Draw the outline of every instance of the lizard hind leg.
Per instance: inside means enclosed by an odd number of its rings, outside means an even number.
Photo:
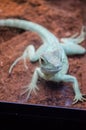
[[[86,49],[85,48],[81,46],[76,44],[72,44],[71,47],[71,52],[70,50],[71,54],[85,54],[86,53]]]
[[[77,44],[71,43],[69,44],[62,44],[62,46],[64,50],[67,55],[76,55],[79,54],[77,55],[84,54],[86,53],[86,49],[83,47]]]
[[[85,40],[86,36],[85,26],[82,26],[81,32],[80,35],[73,39],[75,44],[79,44]]]

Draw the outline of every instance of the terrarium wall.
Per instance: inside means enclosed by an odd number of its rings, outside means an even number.
[[[32,104],[38,104],[56,106],[60,106],[80,108],[86,108],[86,102],[79,102],[73,106],[72,103],[74,97],[74,93],[73,89],[72,84],[68,83],[61,83],[47,82],[43,79],[39,79],[38,84],[39,91],[37,91],[37,95],[31,94],[30,98],[26,101],[26,98],[27,94],[20,96],[23,91],[25,86],[30,83],[33,73],[35,69],[39,64],[38,62],[33,64],[29,61],[27,61],[28,69],[27,71],[24,67],[23,61],[21,60],[14,68],[11,75],[8,74],[8,72],[9,68],[15,59],[19,57],[23,53],[25,49],[29,44],[33,44],[36,48],[37,49],[42,43],[40,37],[36,34],[29,31],[26,31],[21,29],[5,27],[0,27],[0,101],[23,103]],[[84,0],[66,0],[64,3],[64,0],[11,0],[0,0],[0,19],[13,18],[23,19],[34,22],[40,24],[45,27],[50,31],[60,40],[60,38],[65,37],[69,37],[76,33],[77,31],[79,34],[83,25],[86,25],[86,9],[85,4],[86,6],[86,1]],[[68,57],[69,61],[69,69],[68,73],[76,77],[78,80],[80,87],[81,92],[85,94],[86,94],[86,55],[81,55],[83,56],[76,56]],[[86,48],[86,40],[84,40],[81,44],[82,44],[82,46]]]

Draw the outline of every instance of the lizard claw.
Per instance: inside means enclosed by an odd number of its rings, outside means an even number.
[[[37,90],[39,90],[39,88],[37,87],[38,86],[31,83],[30,84],[30,85],[25,87],[23,87],[27,89],[25,91],[21,93],[21,96],[25,94],[26,93],[28,93],[26,99],[27,101],[30,96],[32,92],[36,95],[37,95]]]
[[[71,104],[75,104],[79,101],[84,102],[82,101],[86,101],[86,100],[85,96],[84,98],[85,94],[81,95],[83,94],[79,94],[78,96],[77,94],[73,100],[73,103]]]

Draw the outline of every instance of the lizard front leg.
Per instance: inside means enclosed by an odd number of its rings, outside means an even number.
[[[73,85],[73,87],[75,95],[73,102],[73,104],[77,103],[79,101],[84,102],[82,101],[86,101],[86,97],[85,99],[80,91],[79,86],[77,79],[73,76],[65,74],[66,75],[57,75],[56,73],[55,78],[54,76],[52,80],[55,81],[62,82],[60,81],[65,82],[71,82]]]
[[[37,61],[44,50],[45,49],[45,45],[43,45],[40,47],[39,48],[36,52],[35,49],[36,48],[32,45],[31,45],[27,46],[27,47],[23,53],[22,56],[18,57],[13,63],[10,67],[9,72],[10,75],[12,71],[14,66],[21,60],[24,60],[24,65],[27,70],[28,68],[26,64],[26,59],[28,59],[32,62],[36,62]]]
[[[29,59],[27,58],[31,59],[32,57],[33,55],[34,57],[35,50],[34,46],[30,45],[25,49],[25,50],[22,55],[23,56],[18,57],[13,63],[10,67],[9,72],[10,75],[11,73],[13,68],[20,60],[24,60],[24,65],[27,70],[28,68],[26,64],[26,59]]]
[[[36,95],[37,94],[36,91],[39,90],[38,85],[37,87],[37,82],[39,77],[43,77],[44,74],[41,72],[40,68],[36,68],[32,77],[32,79],[30,83],[25,87],[27,89],[20,95],[25,95],[23,94],[28,93],[27,96],[26,101],[30,96],[33,91]]]
[[[65,54],[62,62],[63,66],[62,70],[55,74],[50,80],[56,82],[69,82],[73,84],[73,87],[75,95],[74,99],[73,104],[78,103],[76,102],[80,101],[82,102],[86,100],[86,98],[84,98],[82,93],[80,91],[78,82],[76,78],[77,77],[72,76],[67,74],[69,64],[68,66],[68,60]]]

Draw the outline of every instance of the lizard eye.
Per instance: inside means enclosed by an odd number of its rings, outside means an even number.
[[[39,61],[41,65],[42,63],[42,65],[45,64],[45,60],[41,57]]]
[[[44,59],[41,58],[41,64],[44,64],[45,63]]]

